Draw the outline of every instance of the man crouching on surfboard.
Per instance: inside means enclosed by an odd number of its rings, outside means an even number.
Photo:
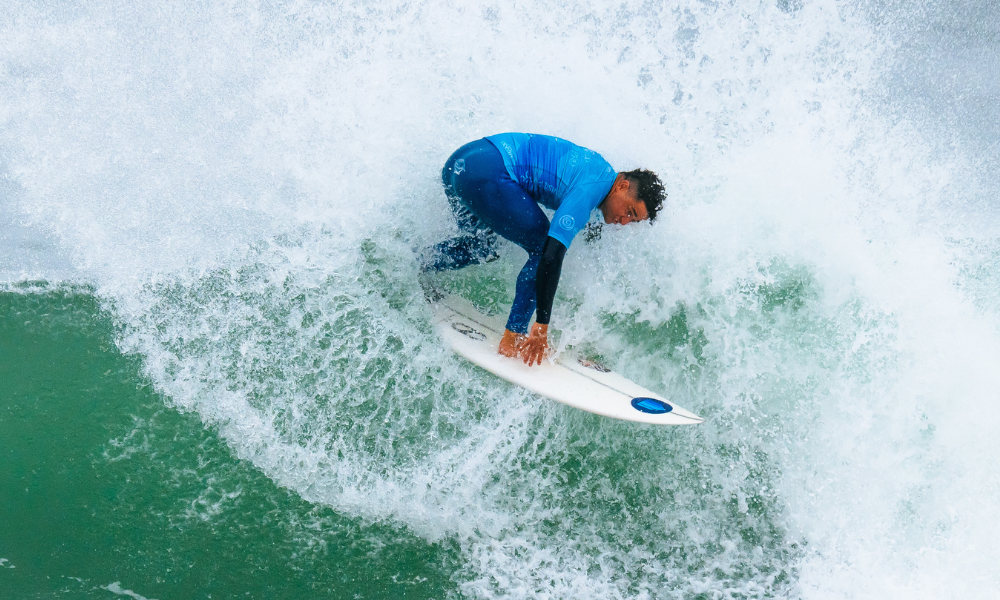
[[[503,133],[467,143],[452,154],[443,168],[442,177],[447,198],[462,234],[432,247],[424,260],[423,271],[452,270],[497,259],[498,234],[523,248],[529,256],[517,279],[515,297],[498,352],[509,357],[520,356],[527,365],[540,364],[548,347],[547,331],[564,255],[577,233],[586,226],[595,207],[601,211],[605,223],[624,224],[655,219],[665,197],[663,185],[655,173],[642,169],[618,173],[597,153],[556,137],[521,133]],[[551,224],[538,204],[555,211]],[[537,318],[529,333],[528,326],[533,311]]]

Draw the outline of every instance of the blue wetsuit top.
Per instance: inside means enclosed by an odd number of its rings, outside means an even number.
[[[486,137],[500,151],[508,173],[536,202],[555,211],[548,234],[568,248],[576,234],[587,224],[593,211],[610,191],[617,174],[608,162],[596,152],[556,137],[522,133],[505,133]]]

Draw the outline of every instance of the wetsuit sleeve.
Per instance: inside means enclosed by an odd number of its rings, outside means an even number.
[[[550,236],[546,239],[546,243],[539,264],[536,279],[536,297],[537,301],[536,314],[536,323],[549,325],[551,311],[563,261],[567,248],[564,244],[555,238]]]
[[[562,243],[565,248],[569,247],[574,237],[588,222],[595,203],[592,202],[590,186],[581,186],[581,189],[576,190],[564,199],[553,216],[549,230],[548,235]]]
[[[616,175],[609,165],[606,170],[585,183],[576,184],[563,199],[552,218],[548,235],[556,239],[568,248],[576,234],[587,225],[593,211],[609,192]]]

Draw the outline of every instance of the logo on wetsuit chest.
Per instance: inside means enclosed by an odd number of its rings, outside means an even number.
[[[561,228],[568,231],[573,229],[575,224],[575,220],[573,216],[569,215],[564,215],[559,219],[558,223]]]

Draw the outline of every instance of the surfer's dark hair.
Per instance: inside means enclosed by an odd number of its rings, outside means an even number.
[[[650,221],[654,221],[665,200],[667,194],[661,181],[654,172],[644,169],[636,169],[631,171],[619,173],[635,187],[635,197],[645,204]]]

